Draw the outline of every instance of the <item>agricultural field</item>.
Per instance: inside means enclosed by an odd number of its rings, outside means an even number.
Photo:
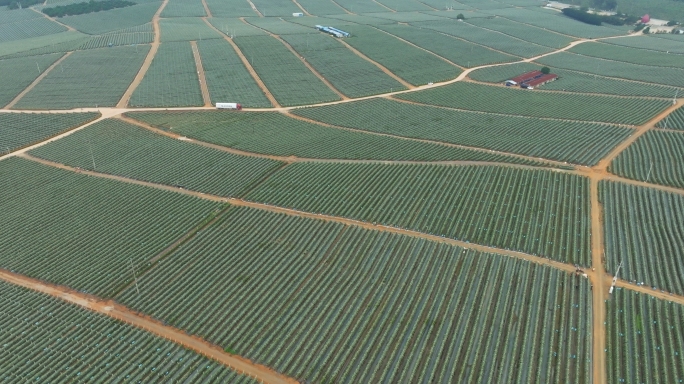
[[[220,40],[205,40],[197,42],[198,47],[202,59],[202,63],[211,99],[218,102],[239,100],[244,107],[271,107],[271,104],[230,44],[221,38]]]
[[[611,300],[607,301],[607,367],[608,383],[628,382],[679,383],[684,382],[684,332],[682,328],[684,321],[684,307],[673,303],[623,289],[617,289]]]
[[[419,1],[415,0],[377,0],[377,4],[378,3],[393,11],[400,12],[423,11],[428,11],[432,9],[428,6],[427,6]]]
[[[168,107],[191,106],[200,106],[204,104],[202,97],[194,58],[190,42],[170,42],[161,44],[150,67],[142,81],[136,89],[131,98],[129,104],[136,107]]]
[[[109,297],[133,281],[131,265],[139,272],[149,267],[150,260],[183,235],[208,218],[221,208],[221,204],[175,193],[86,175],[59,169],[18,158],[0,160],[0,167],[4,180],[1,189],[4,197],[0,204],[3,220],[0,220],[0,245],[4,251],[0,255],[0,268],[104,297]]]
[[[608,273],[615,273],[619,262],[623,263],[620,274],[623,279],[681,295],[684,294],[684,254],[684,228],[681,224],[684,213],[684,196],[672,193],[614,182],[600,182],[600,196],[604,211],[606,260]]]
[[[350,12],[355,14],[359,14],[377,12],[385,12],[389,10],[378,4],[371,1],[363,0],[335,0],[336,3]]]
[[[661,121],[657,123],[656,127],[661,128],[671,129],[678,130],[684,130],[684,108],[680,107],[674,111]]]
[[[482,18],[475,18],[466,22],[482,28],[494,30],[519,39],[540,45],[556,49],[564,47],[574,40],[572,37],[542,30],[538,28],[516,22],[503,18],[486,19]]]
[[[443,34],[433,30],[402,25],[383,25],[376,27],[408,41],[441,56],[462,67],[466,68],[489,64],[516,61],[516,57],[501,53],[488,48]]]
[[[331,1],[306,0],[298,1],[298,2],[304,9],[312,15],[318,16],[329,15],[334,15],[344,13],[344,9],[339,6]]]
[[[294,377],[303,382],[408,382],[417,377],[431,378],[433,382],[589,382],[591,353],[590,290],[585,279],[535,264],[414,238],[244,208],[231,208],[216,222],[139,280],[140,295],[130,288],[118,298],[127,305]]]
[[[467,110],[550,118],[637,125],[643,124],[671,104],[671,100],[655,99],[628,99],[609,96],[532,92],[518,88],[512,89],[472,83],[459,82],[450,85],[432,89],[417,93],[402,94],[395,96],[401,99],[421,103]],[[504,105],[499,100],[508,100]]]
[[[73,16],[65,16],[57,20],[76,29],[84,33],[92,35],[97,35],[126,28],[134,27],[148,23],[152,20],[153,16],[162,3],[158,1],[139,3],[133,6]]]
[[[552,68],[551,72],[559,76],[559,80],[545,84],[539,89],[581,93],[613,94],[614,95],[671,98],[677,93],[678,89],[672,87],[648,84],[620,79],[606,77],[588,73]],[[484,68],[469,73],[468,77],[476,81],[492,83],[502,83],[506,80],[527,72],[535,70],[540,70],[543,66],[530,63],[518,63],[509,65]]]
[[[373,17],[368,14],[363,15],[355,14],[353,15],[345,13],[342,13],[337,15],[330,15],[329,18],[335,20],[340,20],[340,23],[350,24],[352,23],[362,25],[369,25],[376,26],[386,24],[395,24],[395,21],[384,18]],[[340,27],[335,23],[327,23],[334,27]],[[313,19],[309,22],[315,22],[316,25],[320,23],[314,21],[318,19]],[[297,22],[305,23],[308,21],[305,19]],[[383,13],[387,10],[383,8]],[[340,1],[336,3],[341,4]]]
[[[201,18],[179,17],[178,18],[166,19],[160,21],[161,35],[161,41],[164,42],[187,41],[198,41],[210,39],[220,39],[222,36],[205,23]]]
[[[655,184],[666,185],[684,189],[684,136],[684,132],[678,132],[651,130],[642,136],[625,150],[614,160],[609,169],[612,173],[632,179],[650,182]]]
[[[304,211],[344,217],[398,227],[499,248],[511,249],[574,264],[589,265],[589,220],[588,179],[564,173],[483,166],[400,165],[312,163],[295,163],[280,171],[247,195],[246,199]],[[518,199],[522,196],[527,199],[525,205]]]
[[[290,51],[280,42],[271,36],[235,37],[235,42],[269,90],[280,104],[286,106],[316,103],[330,101],[339,100],[339,96],[336,94],[319,79]],[[292,92],[294,88],[298,92]]]
[[[636,64],[659,67],[671,67],[684,69],[684,54],[664,53],[660,52],[646,51],[642,49],[623,47],[611,44],[597,43],[585,43],[576,46],[570,49],[571,52],[583,55]],[[681,42],[684,43],[684,38]]]
[[[0,23],[0,43],[19,40],[33,37],[37,37],[59,33],[68,30],[63,26],[58,24],[41,16],[37,13],[34,14],[38,17],[34,18],[10,23]]]
[[[59,54],[46,55],[24,58],[5,59],[0,61],[0,76],[3,80],[3,84],[0,88],[0,106],[4,106],[8,104],[34,81],[38,76],[63,55]]]
[[[577,164],[592,165],[596,163],[621,141],[634,132],[630,129],[605,124],[574,122],[556,120],[551,121],[519,116],[511,116],[465,111],[450,110],[442,108],[408,104],[389,100],[375,99],[366,101],[312,108],[299,109],[292,112],[298,115],[330,124],[385,134],[444,142],[555,160]],[[366,116],[374,116],[370,121]],[[456,125],[461,129],[452,129]]]
[[[67,137],[34,150],[29,153],[34,156],[74,167],[172,186],[181,186],[186,189],[222,196],[239,196],[251,186],[283,164],[275,161],[253,157],[240,156],[162,136],[118,119],[107,119]]]
[[[450,160],[501,162],[541,165],[537,162],[487,152],[457,148],[437,143],[429,143],[375,135],[341,129],[332,128],[295,119],[276,112],[244,112],[237,114],[209,111],[203,112],[130,112],[128,116],[162,129],[199,140],[250,152],[287,157],[292,156],[308,158],[367,160],[445,161]]]
[[[144,46],[106,48],[78,51],[74,52],[55,67],[30,91],[14,105],[16,109],[70,109],[80,107],[113,106],[119,101],[137,73],[149,50],[149,46]]]
[[[74,31],[67,31],[45,36],[24,39],[0,43],[0,57],[3,59],[8,58],[29,56],[60,52],[63,53],[74,49],[84,42],[88,40],[90,36]],[[59,49],[60,45],[70,47],[65,49]]]
[[[382,12],[378,13],[370,13],[365,15],[369,16],[391,20],[404,23],[416,22],[421,21],[439,20],[443,20],[447,19],[443,16],[439,16],[434,14],[428,14],[420,12]]]
[[[261,14],[266,17],[276,17],[281,16],[286,17],[291,15],[296,12],[301,12],[301,9],[291,0],[251,0]]]
[[[213,26],[222,32],[227,36],[230,37],[253,36],[266,35],[267,33],[253,26],[247,24],[238,19],[222,18],[213,17],[207,19]]]
[[[268,18],[253,17],[245,19],[247,23],[256,27],[277,35],[296,34],[304,34],[308,33],[313,34],[318,34],[317,30],[311,27],[306,27],[302,25],[286,21],[281,18]]]
[[[617,38],[604,41],[605,43],[628,47],[636,48],[653,51],[657,51],[678,54],[684,54],[684,37],[674,40],[667,39],[665,35],[652,36],[654,35],[640,35],[640,36],[624,38]]]
[[[684,69],[647,66],[623,62],[602,59],[566,52],[562,52],[536,60],[537,63],[550,66],[583,72],[591,73],[603,76],[639,81],[651,84],[662,85],[684,88]]]
[[[168,3],[161,13],[162,18],[191,17],[202,17],[207,16],[201,0],[169,0]]]
[[[360,97],[405,89],[402,84],[385,73],[372,63],[360,57],[334,38],[323,34],[314,34],[312,35],[286,35],[281,37],[290,45],[315,69],[339,91],[349,97]]]
[[[154,35],[150,24],[146,24],[142,26],[146,30],[130,32],[125,30],[121,31],[117,31],[93,37],[80,46],[79,49],[88,49],[101,48],[111,46],[119,46],[128,45],[147,44],[152,43],[154,39]]]
[[[258,16],[254,10],[253,11],[248,1],[243,0],[205,0],[208,8],[214,18],[234,18],[252,16]]]
[[[408,44],[388,34],[371,27],[364,27],[356,28],[353,37],[344,40],[350,45],[371,59],[385,67],[400,78],[413,85],[424,85],[430,82],[438,82],[448,80],[456,77],[462,72],[459,68],[426,51]]]
[[[10,113],[0,113],[0,154],[5,154],[41,141],[84,124],[99,117],[99,113],[76,113],[54,114]]]
[[[201,379],[205,382],[218,383],[257,383],[248,377],[239,375],[224,366],[168,341],[106,316],[95,313],[55,298],[4,282],[0,282],[0,334],[3,341],[3,368],[0,372],[0,380],[8,382],[22,382],[47,380],[64,381],[122,381],[167,382],[173,378],[177,380]]]

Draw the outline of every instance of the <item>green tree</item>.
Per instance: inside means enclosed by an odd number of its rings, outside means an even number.
[[[456,18],[460,20],[465,20],[465,18],[464,14],[460,13],[461,14],[458,14]]]
[[[544,74],[549,74],[550,72],[550,68],[548,67],[542,67],[540,71]]]

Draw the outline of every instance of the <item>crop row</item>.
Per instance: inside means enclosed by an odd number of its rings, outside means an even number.
[[[336,3],[343,7],[348,11],[358,14],[376,12],[386,12],[387,9],[374,2],[365,0],[335,0]],[[344,12],[340,12],[341,15]]]
[[[149,50],[149,46],[139,46],[133,47],[132,46],[76,51],[55,67],[35,87],[19,100],[15,107],[19,109],[70,109],[80,107],[113,106],[119,101],[137,73]]]
[[[237,18],[243,16],[258,16],[250,6],[249,2],[242,0],[205,0],[206,4],[214,18],[220,17],[221,18]],[[241,23],[238,19],[232,19],[234,20]]]
[[[8,382],[58,382],[75,381],[116,382],[177,382],[187,380],[215,383],[254,383],[247,377],[238,375],[226,367],[170,342],[120,322],[48,296],[0,281],[0,337],[3,341],[0,380]]]
[[[680,130],[684,130],[684,108],[680,107],[668,115],[668,116],[657,123],[656,126],[660,128],[673,129]]]
[[[684,54],[684,38],[680,37],[676,40],[665,39],[666,36],[656,36],[643,35],[639,36],[633,36],[621,38],[606,40],[606,43],[635,48],[678,54]]]
[[[520,39],[536,44],[557,49],[568,45],[573,39],[573,38],[519,23],[503,18],[477,18],[466,21],[469,23],[484,28],[495,30]]]
[[[251,1],[261,13],[264,17],[285,16],[290,16],[296,12],[301,12],[301,10],[293,1],[289,0],[251,0]]]
[[[19,158],[10,158],[0,162],[0,170],[3,176],[0,229],[0,267],[32,277],[106,297],[112,294],[133,279],[132,269],[146,269],[148,261],[217,209],[219,204],[175,193],[104,179],[96,178],[39,164]]]
[[[43,17],[26,20],[23,20],[12,23],[6,23],[0,24],[0,43],[53,34],[68,30],[65,27]]]
[[[402,12],[421,11],[428,11],[431,9],[429,7],[419,1],[413,0],[391,0],[393,1],[385,0],[378,0],[377,2],[396,12],[391,12],[394,13]]]
[[[318,32],[315,28],[292,22],[285,21],[283,18],[254,17],[246,20],[249,24],[269,32],[277,35],[300,34],[317,34]]]
[[[674,67],[684,69],[684,55],[649,51],[602,43],[584,43],[576,46],[569,50],[572,52],[583,55],[630,63],[648,66],[663,67]],[[652,68],[656,71],[660,68]]]
[[[318,78],[291,52],[280,42],[269,36],[246,36],[233,39],[266,86],[281,105],[288,105],[309,104],[330,101],[339,100],[339,96],[335,93]]]
[[[35,143],[56,135],[60,133],[79,126],[98,117],[100,113],[76,113],[52,114],[9,113],[0,113],[0,153],[4,154]]]
[[[118,299],[139,310],[306,382],[409,382],[419,378],[430,378],[430,382],[587,382],[590,370],[591,310],[589,304],[589,287],[585,279],[535,264],[410,237],[244,208],[231,208],[224,216],[139,280],[140,295],[130,288]]]
[[[437,161],[451,160],[486,161],[531,164],[540,165],[538,162],[479,151],[457,148],[449,146],[375,135],[328,127],[291,118],[277,112],[243,112],[235,114],[207,111],[200,112],[132,112],[130,116],[158,127],[199,140],[247,151],[272,155],[322,159],[391,160]]]
[[[202,17],[207,16],[201,0],[170,0],[161,13],[161,17],[166,18],[189,17]]]
[[[108,119],[60,140],[31,151],[32,155],[71,166],[162,184],[180,186],[192,190],[224,196],[238,196],[248,187],[282,164],[271,160],[235,155],[214,149],[193,145],[159,135],[116,119]]]
[[[600,187],[600,195],[604,208],[605,234],[607,269],[614,274],[619,263],[623,263],[619,273],[621,277],[627,280],[670,292],[684,295],[684,224],[684,196],[677,194],[612,182],[601,182]]]
[[[145,76],[134,92],[130,100],[129,105],[139,107],[166,107],[199,106],[204,104],[202,97],[194,56],[189,42],[172,42],[161,44]]]
[[[59,19],[59,21],[80,31],[92,35],[97,35],[142,25],[150,22],[157,10],[161,6],[161,1],[152,1],[143,3],[138,0],[139,4],[127,7],[109,10],[105,12],[96,12],[73,16],[66,16]]]
[[[404,228],[484,245],[520,251],[565,262],[589,265],[588,185],[587,180],[577,176],[547,171],[533,171],[501,167],[475,166],[456,167],[424,165],[333,164],[295,163],[278,172],[245,197],[250,200],[311,212],[338,216]]]
[[[684,132],[656,131],[649,131],[619,155],[612,163],[609,169],[612,173],[632,179],[681,188],[684,188],[684,164],[681,159],[684,159]]]
[[[684,383],[684,331],[682,327],[684,323],[684,307],[671,302],[623,289],[617,289],[607,304],[606,330],[607,334],[607,381],[613,383],[626,382],[653,383]]]
[[[591,165],[596,163],[620,142],[629,136],[633,130],[612,125],[583,122],[551,121],[527,117],[452,110],[430,106],[416,105],[382,99],[364,101],[312,108],[298,109],[292,112],[298,115],[336,125],[370,131],[408,137],[432,140],[514,153],[572,163]]]
[[[323,2],[315,0],[303,0],[297,2],[304,7],[310,14],[318,16],[327,15],[333,15],[343,13],[344,9],[339,6],[331,1],[327,2]]]
[[[624,124],[641,125],[671,104],[670,100],[638,99],[629,99],[607,96],[533,92],[521,89],[513,89],[463,82],[458,82],[453,84],[420,92],[401,94],[396,97],[403,99],[416,102],[468,110],[538,117],[543,117]],[[506,103],[501,102],[506,99]]]
[[[154,39],[154,34],[151,32],[138,32],[132,33],[107,34],[94,37],[89,40],[80,46],[79,49],[91,49],[111,46],[134,45],[151,43]]]
[[[0,77],[4,80],[1,88],[0,86],[0,106],[3,107],[8,104],[27,87],[45,70],[62,56],[62,54],[52,54],[33,57],[6,59],[0,61]]]
[[[198,18],[182,17],[184,18],[177,18],[165,19],[160,21],[161,37],[161,42],[188,41],[199,41],[211,39],[220,39],[221,35],[206,24],[202,19]]]

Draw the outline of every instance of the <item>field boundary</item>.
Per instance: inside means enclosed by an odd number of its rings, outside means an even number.
[[[202,2],[206,15],[206,17],[212,18],[213,16],[206,2],[206,0],[202,0]]]
[[[419,49],[436,57],[460,69],[465,70],[466,68],[459,65],[442,56],[441,56],[436,53],[425,48],[419,46],[409,41],[391,33],[383,30],[374,26],[369,26],[378,31],[386,34],[395,38],[407,44]]]
[[[56,20],[56,18],[51,17],[44,13],[38,10],[33,7],[28,8],[37,13],[51,21],[64,27],[69,31],[78,31],[73,27],[65,24],[61,22]],[[44,6],[47,1],[48,0],[46,0],[45,1]]]
[[[190,41],[191,46],[194,58],[196,68],[198,76],[198,79],[205,107],[209,107],[213,106],[210,95],[202,62],[200,53],[196,41]]]
[[[417,88],[415,85],[411,84],[405,80],[395,74],[387,68],[381,64],[373,60],[350,45],[341,39],[335,39],[339,42],[346,47],[352,52],[356,55],[374,65],[379,69],[392,78],[401,84],[409,90]]]
[[[3,109],[9,109],[13,108],[16,104],[18,102],[39,83],[43,79],[55,68],[63,61],[72,54],[74,51],[67,52],[46,69],[35,79],[7,105]]]

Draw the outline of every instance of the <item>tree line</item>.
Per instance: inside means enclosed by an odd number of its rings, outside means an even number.
[[[91,0],[88,2],[84,2],[48,8],[44,8],[42,12],[51,17],[62,17],[72,15],[77,15],[95,12],[103,11],[135,5],[137,3],[125,0],[115,0],[97,1]]]
[[[12,9],[26,8],[36,4],[40,4],[43,3],[43,0],[0,0],[0,6],[8,6],[9,9],[14,10]]]
[[[609,15],[601,15],[587,12],[586,8],[574,9],[576,8],[566,8],[561,11],[562,13],[569,17],[585,23],[599,26],[603,23],[614,25],[618,25],[632,24],[639,20],[637,17],[620,14],[608,16]]]

